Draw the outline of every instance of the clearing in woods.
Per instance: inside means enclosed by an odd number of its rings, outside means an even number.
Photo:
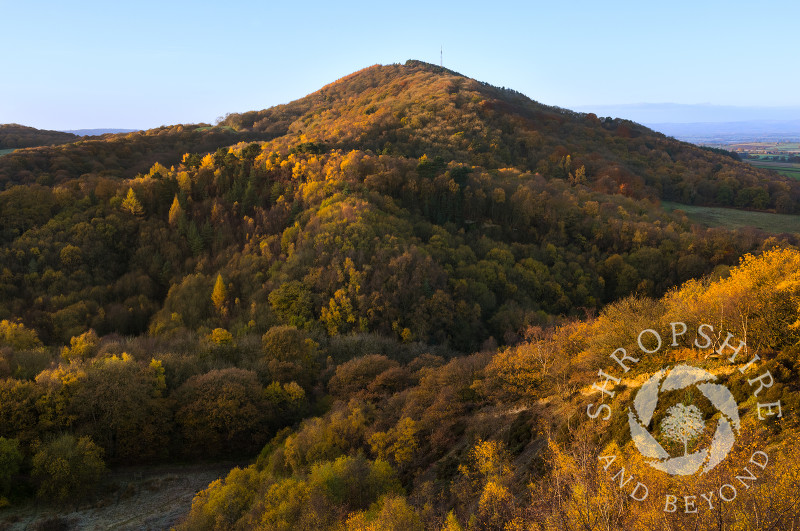
[[[118,530],[169,529],[177,524],[188,514],[194,495],[217,479],[225,477],[233,467],[246,465],[246,463],[219,463],[198,465],[138,467],[110,472],[94,498],[77,507],[60,508],[37,505],[33,502],[23,505],[10,507],[0,511],[0,529],[6,530],[45,529]]]
[[[795,233],[800,232],[800,215],[778,214],[763,212],[746,211],[728,208],[696,206],[670,202],[662,202],[662,207],[667,211],[680,210],[684,211],[690,220],[699,224],[711,227],[722,227],[733,229],[752,227],[772,233]]]

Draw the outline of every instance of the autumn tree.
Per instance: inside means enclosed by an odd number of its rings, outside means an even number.
[[[103,447],[107,458],[116,462],[137,462],[153,460],[166,455],[169,431],[169,418],[163,396],[165,389],[164,370],[160,361],[153,359],[149,365],[141,365],[124,352],[121,356],[114,355],[94,361],[85,368],[86,379],[70,402],[70,410],[77,415],[76,423],[92,436],[93,440]]]
[[[133,190],[134,189],[130,187],[125,198],[122,202],[121,206],[123,210],[128,212],[133,215],[138,216],[144,215],[144,209]]]
[[[181,452],[188,456],[211,456],[216,457],[241,455],[255,451],[265,443],[268,437],[269,405],[266,400],[263,387],[254,372],[235,368],[229,368],[191,377],[175,392],[176,406],[175,420],[179,427],[182,440]]]
[[[228,289],[224,282],[221,274],[218,274],[212,292],[211,299],[214,306],[219,314],[224,317],[227,315],[228,307]]]
[[[91,491],[102,477],[106,470],[102,456],[103,452],[89,437],[77,438],[73,435],[65,434],[44,445],[33,457],[33,469],[32,474],[39,484],[37,494],[39,498],[63,503],[79,499]]]
[[[0,323],[0,345],[9,346],[15,349],[20,350],[31,349],[42,345],[35,330],[29,329],[22,324],[3,319]]]
[[[179,222],[184,216],[183,210],[176,194],[171,205],[168,216],[168,220],[169,224],[173,226],[177,226]]]
[[[69,362],[73,360],[85,360],[92,357],[96,354],[99,344],[99,338],[94,330],[90,329],[79,336],[72,337],[70,341],[70,347],[64,347],[61,352],[62,358]]]

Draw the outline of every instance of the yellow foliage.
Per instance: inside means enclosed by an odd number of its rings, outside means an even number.
[[[227,308],[228,290],[220,273],[218,274],[211,296],[212,302],[219,313],[225,315]]]
[[[478,516],[484,528],[491,528],[496,529],[500,528],[511,518],[513,509],[514,500],[510,491],[498,482],[490,480],[486,483],[480,496],[478,507]]]
[[[187,194],[191,194],[192,182],[189,173],[185,171],[178,172],[177,179],[178,185],[181,190]]]
[[[183,215],[183,211],[178,200],[177,193],[169,210],[168,219],[170,225],[176,225],[180,219]]]
[[[2,320],[0,323],[0,346],[9,346],[18,350],[22,350],[33,349],[42,345],[35,330],[31,330],[27,328],[21,323],[15,323],[8,320]]]
[[[213,343],[217,345],[228,345],[232,344],[233,340],[233,336],[230,332],[223,328],[216,328],[208,335],[208,339]]]
[[[416,423],[408,417],[404,417],[394,426],[386,432],[377,432],[371,436],[369,442],[374,453],[381,459],[391,459],[398,465],[402,465],[411,461],[414,453],[418,446],[416,434],[418,430]]]
[[[387,495],[377,502],[367,511],[351,513],[345,523],[345,530],[350,531],[420,531],[424,529],[423,524],[413,507],[408,504],[404,497],[396,495]]]
[[[732,269],[729,277],[711,282],[707,280],[691,281],[666,296],[667,314],[664,320],[682,320],[692,329],[701,323],[712,324],[717,331],[725,330],[746,341],[750,349],[775,348],[783,344],[793,344],[798,338],[795,332],[789,330],[789,325],[798,322],[800,294],[800,252],[790,249],[774,249],[757,256],[747,255],[741,259],[740,265]]]
[[[95,355],[99,343],[99,339],[94,330],[90,330],[78,336],[72,337],[70,341],[70,347],[64,347],[61,352],[61,356],[65,361],[69,362],[73,360],[85,360]]]
[[[209,153],[203,157],[201,162],[200,169],[213,169],[215,164],[215,159],[213,154]]]
[[[136,216],[140,216],[144,214],[144,210],[141,204],[137,198],[135,193],[132,188],[129,188],[126,198],[122,201],[121,208],[131,214]]]

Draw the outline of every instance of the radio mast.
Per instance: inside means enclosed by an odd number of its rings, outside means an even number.
[[[443,49],[441,45],[440,48],[440,67],[443,67]]]

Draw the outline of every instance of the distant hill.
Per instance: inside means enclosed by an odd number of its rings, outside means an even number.
[[[746,107],[700,104],[692,105],[668,103],[644,103],[640,104],[610,105],[588,105],[576,107],[579,111],[595,113],[599,116],[622,117],[641,123],[654,130],[687,142],[698,143],[723,143],[745,141],[797,141],[800,137],[800,108],[792,107]]]
[[[694,143],[721,143],[744,142],[795,142],[800,140],[800,120],[782,121],[753,120],[755,121],[680,123],[649,123],[648,127],[681,140]]]
[[[717,123],[740,122],[769,121],[793,121],[800,120],[800,107],[734,106],[726,105],[662,103],[640,103],[636,104],[602,105],[580,105],[574,109],[583,112],[592,112],[600,116],[620,117],[647,124],[666,123]]]
[[[58,131],[42,130],[16,124],[0,124],[0,150],[54,145],[67,143],[79,139],[78,135],[67,132]]]
[[[68,130],[64,131],[64,132],[80,136],[98,136],[106,134],[127,133],[138,131],[138,129],[127,129],[105,128],[101,128],[99,129],[86,129]]]

